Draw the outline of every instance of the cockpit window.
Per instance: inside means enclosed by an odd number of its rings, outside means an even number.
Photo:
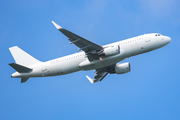
[[[161,34],[155,34],[155,36],[161,36]]]

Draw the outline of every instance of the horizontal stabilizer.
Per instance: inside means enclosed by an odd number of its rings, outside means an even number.
[[[21,83],[22,83],[26,82],[29,78],[30,77],[26,78],[21,78]]]
[[[15,63],[10,63],[9,65],[13,68],[18,72],[20,73],[24,73],[31,72],[33,70],[29,68]]]

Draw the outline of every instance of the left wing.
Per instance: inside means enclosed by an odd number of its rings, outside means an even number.
[[[99,59],[98,55],[97,54],[97,53],[102,51],[103,49],[104,48],[94,43],[79,36],[63,28],[53,21],[52,22],[57,29],[61,32],[67,37],[70,39],[68,39],[70,42],[71,45],[72,43],[76,45],[78,48],[79,46],[79,51],[82,50],[85,52],[90,61],[97,59]]]
[[[110,74],[114,73],[115,65],[116,64],[105,67],[97,69],[96,69],[95,73],[96,73],[94,77],[94,79],[93,79],[86,75],[87,79],[92,83],[94,83],[99,82],[103,80],[103,77],[104,79],[109,72]]]

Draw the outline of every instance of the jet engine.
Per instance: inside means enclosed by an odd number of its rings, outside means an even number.
[[[115,68],[115,72],[118,74],[123,74],[131,71],[130,63],[126,62],[128,63],[116,64]]]
[[[103,54],[104,52],[105,56],[110,56],[115,55],[120,53],[120,49],[118,45],[114,45],[116,46],[112,46],[105,48],[104,49]]]

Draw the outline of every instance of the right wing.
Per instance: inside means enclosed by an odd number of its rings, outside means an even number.
[[[97,52],[101,52],[102,49],[103,51],[103,47],[100,46],[90,41],[75,34],[63,28],[53,21],[52,22],[57,29],[61,32],[67,37],[70,39],[68,39],[70,42],[70,44],[75,44],[78,48],[79,46],[79,51],[82,50],[86,53],[87,56],[90,61],[97,59],[99,59],[98,55],[96,55]]]
[[[86,74],[87,79],[92,83],[95,83],[100,81],[105,77],[107,77],[105,76],[109,73],[107,72],[102,72],[100,73],[95,75],[94,78],[95,79],[92,79],[88,76]]]
[[[94,77],[94,79],[93,79],[86,75],[87,79],[92,83],[94,83],[99,82],[103,80],[103,78],[105,78],[108,73],[112,74],[113,72],[114,74],[115,64],[105,67],[97,69],[96,69],[95,73],[96,73]]]

